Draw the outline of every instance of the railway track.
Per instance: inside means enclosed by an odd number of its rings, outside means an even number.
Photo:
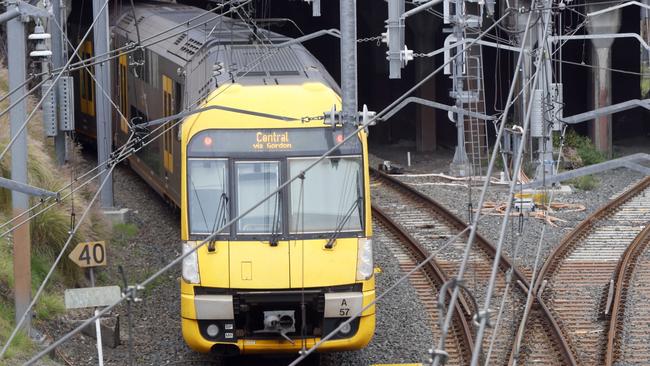
[[[612,305],[621,302],[614,299],[615,275],[618,264],[626,250],[648,223],[650,219],[650,178],[646,178],[591,215],[566,236],[546,261],[536,282],[537,296],[541,304],[546,304],[561,327],[575,360],[582,365],[600,365],[605,363],[609,324],[608,319]],[[531,348],[535,346],[530,344],[535,340],[534,328],[528,325],[524,344]],[[527,361],[525,357],[521,361]]]
[[[429,253],[440,248],[446,241],[466,228],[466,223],[427,196],[413,189],[394,178],[372,169],[371,174],[371,190],[375,209],[378,208],[405,232],[412,233],[411,238],[423,249]],[[527,279],[516,267],[512,271],[513,280],[510,295],[506,297],[505,312],[493,348],[488,357],[485,353],[490,346],[492,335],[492,328],[487,332],[482,345],[484,362],[494,365],[511,363],[509,356],[512,350],[516,327],[521,316],[529,284]],[[539,319],[539,324],[542,329],[538,343],[546,346],[539,356],[540,363],[549,364],[572,364],[570,351],[557,326],[547,309],[535,299],[531,318]],[[480,304],[489,278],[495,254],[495,247],[478,234],[470,258],[470,266],[465,279],[465,284],[477,298]],[[442,274],[445,278],[455,277],[458,272],[467,237],[462,236],[435,257]],[[511,268],[511,262],[503,255],[500,259],[500,269],[493,304],[499,307],[506,284],[507,271]],[[471,315],[476,313],[476,309],[469,309],[470,298],[461,295],[462,309],[468,323],[471,319]],[[454,329],[462,328],[462,325],[455,324]],[[493,321],[497,315],[492,315]]]
[[[650,308],[647,304],[650,294],[650,225],[646,225],[645,229],[639,233],[633,242],[626,250],[619,262],[616,275],[616,281],[608,332],[607,350],[605,360],[605,365],[622,364],[650,364],[650,343],[648,339],[648,334],[650,322]]]
[[[373,222],[375,229],[380,228],[375,233],[385,243],[400,243],[401,245],[389,245],[390,252],[397,258],[400,269],[404,272],[410,272],[421,262],[429,256],[428,252],[419,245],[416,240],[401,227],[389,218],[380,208],[373,206]],[[437,306],[437,294],[448,279],[435,261],[429,261],[417,271],[413,273],[409,279],[413,285],[427,313],[430,317],[429,322],[433,334],[440,334],[439,320],[440,316]],[[445,348],[449,354],[448,365],[461,365],[470,363],[473,344],[471,328],[465,316],[466,313],[470,313],[466,303],[456,303],[454,311],[454,323],[446,342]],[[447,295],[451,295],[450,289]]]

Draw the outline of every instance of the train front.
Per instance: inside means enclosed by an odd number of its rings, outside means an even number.
[[[368,167],[365,133],[360,133],[293,182],[218,234],[215,240],[200,248],[183,262],[181,289],[182,333],[188,345],[196,351],[231,354],[295,352],[310,347],[373,301],[375,297]],[[184,122],[182,130],[182,230],[183,250],[188,251],[232,219],[244,213],[288,180],[306,169],[343,137],[343,129],[325,125],[322,120],[300,121],[301,117],[320,116],[334,105],[340,105],[340,98],[328,85],[307,82],[295,85],[225,85],[215,91],[204,106],[213,105],[255,112],[243,113],[232,110],[213,110],[196,115]],[[376,309],[372,306],[319,347],[318,351],[351,350],[365,347],[374,334]],[[278,116],[289,116],[298,120],[286,121]]]

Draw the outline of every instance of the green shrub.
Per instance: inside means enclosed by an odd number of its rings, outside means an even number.
[[[593,175],[582,176],[568,181],[568,183],[572,184],[575,188],[586,191],[589,191],[594,189],[598,186],[599,182]]]
[[[564,146],[576,149],[578,154],[582,160],[583,164],[586,166],[602,162],[606,160],[604,154],[596,149],[596,148],[588,137],[580,135],[573,130],[567,130],[564,140]],[[554,139],[554,143],[559,147],[559,139]]]

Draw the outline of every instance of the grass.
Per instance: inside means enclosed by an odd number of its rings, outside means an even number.
[[[89,198],[96,189],[96,185],[90,184],[74,194],[73,198],[66,198],[52,208],[33,218],[30,223],[30,232],[32,247],[32,293],[40,286],[69,236],[72,222],[70,215],[74,212],[79,214],[88,206]],[[103,216],[96,208],[92,208],[87,219],[81,224],[76,234],[71,241],[62,259],[34,309],[36,326],[65,312],[62,296],[63,288],[85,286],[85,279],[81,270],[65,258],[78,242],[89,241],[109,238],[109,227]],[[54,150],[52,140],[43,138],[42,117],[39,110],[28,124],[28,183],[51,191],[57,191],[67,185],[71,180],[71,170],[68,166],[60,167],[53,162]],[[0,344],[7,340],[14,327],[13,270],[13,255],[11,240],[5,237],[0,239]],[[12,342],[7,354],[7,359],[0,361],[0,365],[21,363],[37,349],[26,334],[20,334]],[[0,189],[0,222],[5,222],[12,217],[11,200],[11,192],[5,189]],[[7,178],[11,177],[9,153],[0,163],[0,176]],[[7,71],[0,68],[0,95],[7,93]],[[0,149],[4,148],[9,140],[9,128],[0,129]],[[27,114],[35,107],[35,100],[30,97],[27,101]],[[7,115],[0,117],[0,125],[6,126],[9,124]],[[8,108],[8,100],[0,102],[0,109]],[[38,204],[38,199],[30,198],[30,206]],[[74,149],[71,154],[78,154]]]
[[[113,226],[112,238],[111,242],[116,246],[120,247],[126,244],[129,240],[137,235],[139,229],[135,224],[129,223],[120,223]]]
[[[573,185],[576,188],[581,190],[588,191],[595,189],[599,184],[598,179],[592,175],[582,176],[568,181],[568,183]]]

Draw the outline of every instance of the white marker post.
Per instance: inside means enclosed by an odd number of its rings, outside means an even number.
[[[103,366],[104,365],[103,360],[103,355],[102,340],[100,323],[100,319],[99,317],[95,320],[96,332],[97,344],[98,360],[98,364],[99,366]],[[99,309],[98,311],[96,307],[94,314],[95,312],[95,317],[99,313]]]

